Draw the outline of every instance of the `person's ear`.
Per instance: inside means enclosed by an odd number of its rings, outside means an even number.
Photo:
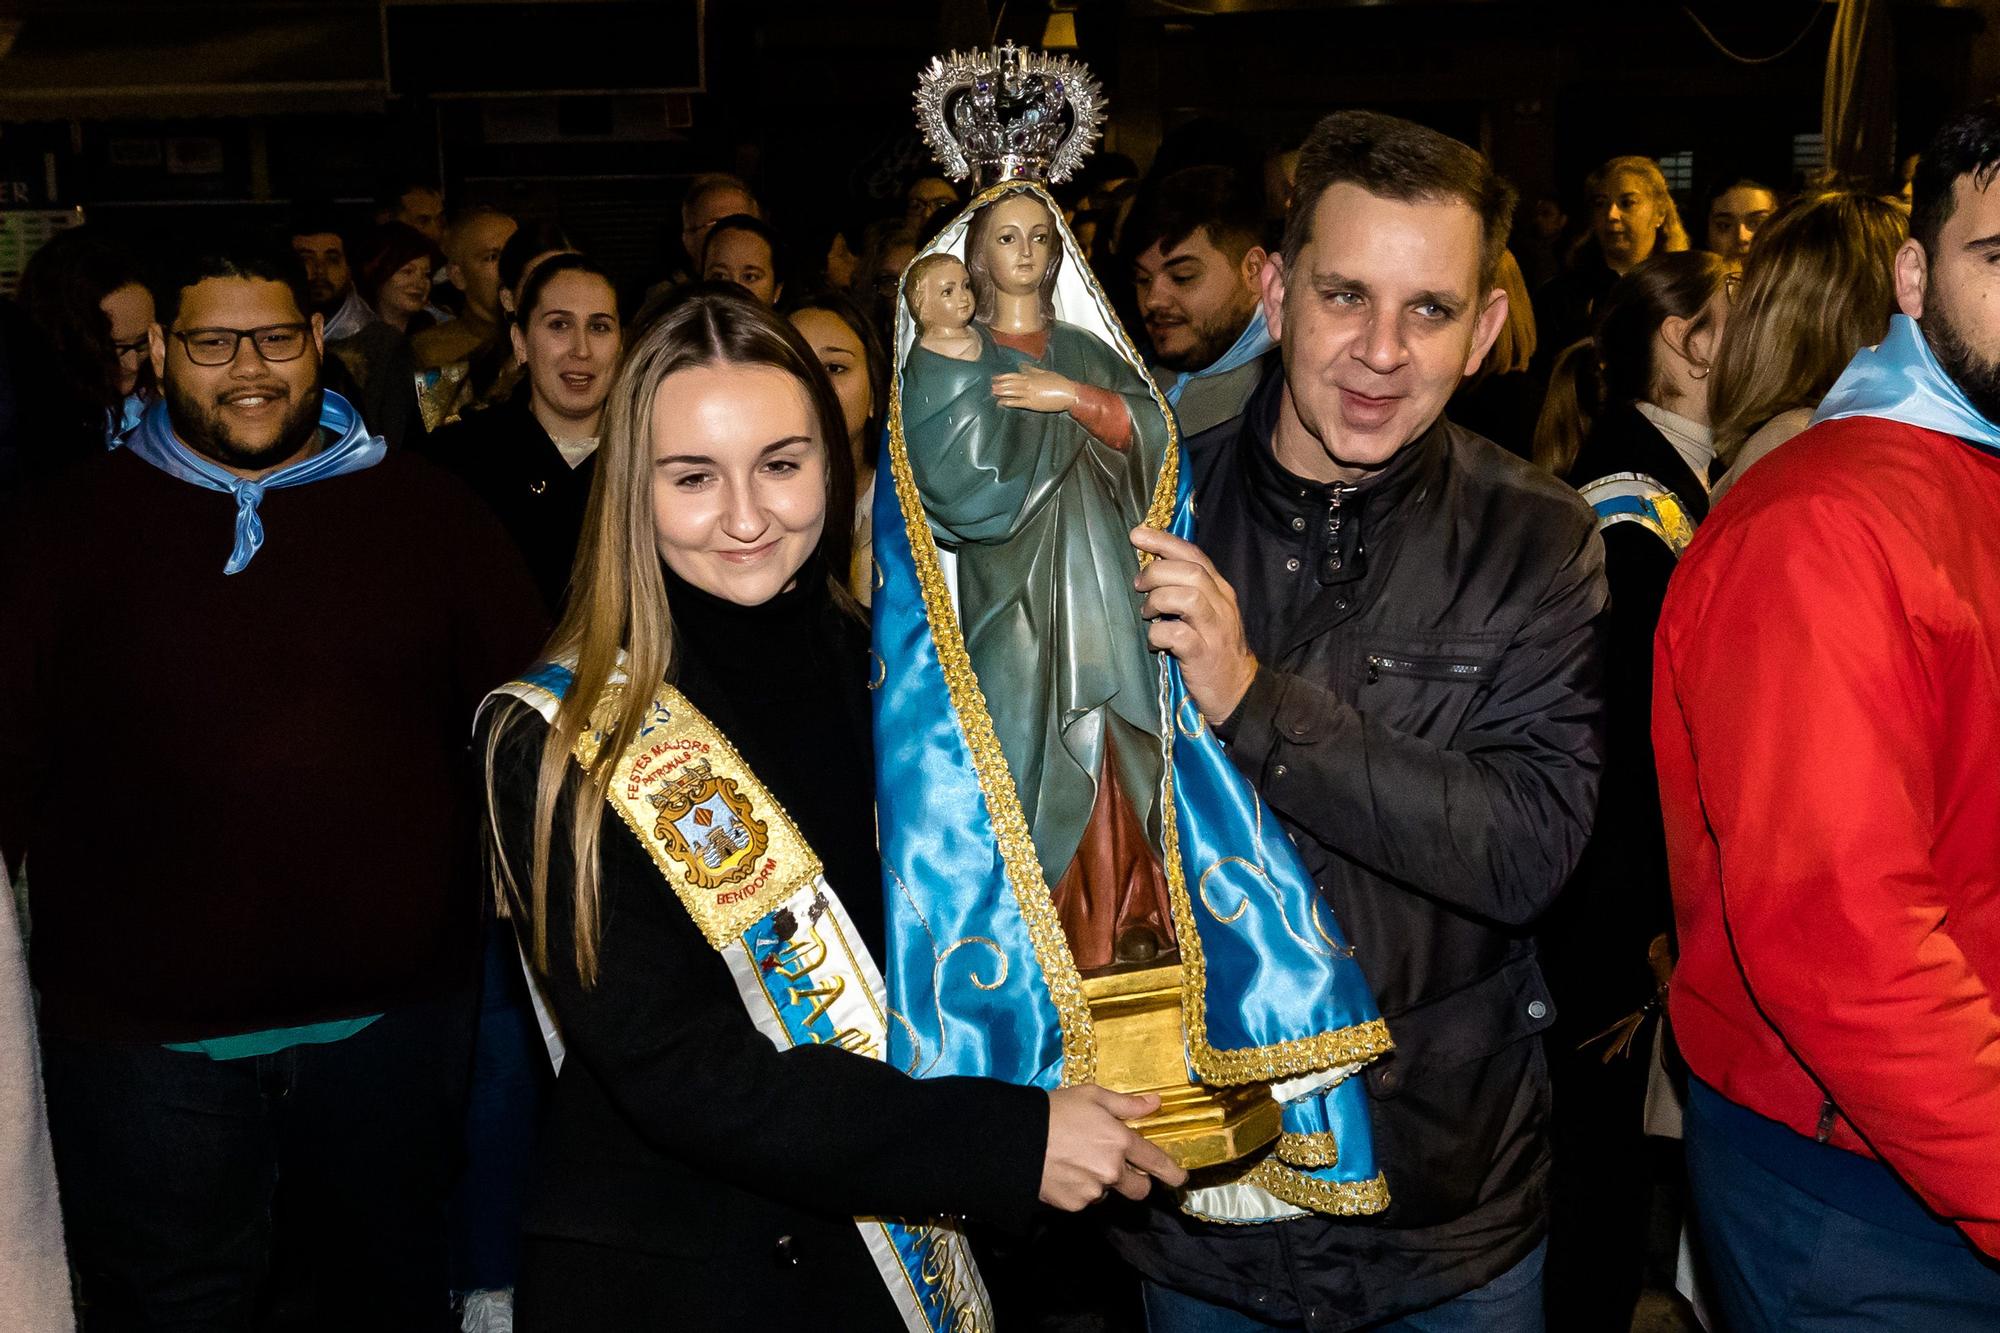
[[[1508,318],[1510,306],[1508,295],[1503,288],[1497,287],[1488,292],[1476,320],[1473,341],[1463,373],[1468,376],[1476,372],[1491,350]]]
[[[518,321],[509,323],[509,336],[516,357],[517,365],[525,366],[527,361],[527,344],[524,332]]]
[[[1928,257],[1921,243],[1913,238],[1904,242],[1896,254],[1893,263],[1895,292],[1898,306],[1902,313],[1913,319],[1920,319],[1924,312],[1928,286]]]
[[[1283,334],[1283,311],[1285,295],[1285,276],[1283,255],[1273,254],[1268,256],[1258,275],[1261,295],[1260,301],[1268,331],[1274,341],[1281,341]]]
[[[782,298],[784,290],[784,285],[781,281],[774,284],[772,304],[775,307]]]
[[[462,266],[454,260],[446,265],[445,274],[448,282],[462,294],[466,289],[465,273]]]
[[[161,325],[154,321],[148,328],[148,354],[156,382],[164,384],[166,356],[166,335]]]
[[[1264,247],[1252,245],[1245,253],[1239,265],[1239,277],[1246,289],[1253,293],[1259,292],[1261,275],[1271,257]]]
[[[1692,340],[1696,332],[1697,319],[1688,317],[1668,316],[1660,325],[1659,336],[1671,353],[1688,365],[1691,369],[1704,371],[1709,364],[1709,359],[1698,354]]]
[[[322,315],[318,313],[312,313],[309,318],[311,333],[317,356],[323,359],[325,354],[324,321]]]

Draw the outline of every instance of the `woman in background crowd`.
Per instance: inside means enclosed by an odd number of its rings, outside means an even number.
[[[1571,257],[1569,268],[1535,294],[1540,349],[1545,357],[1553,358],[1572,343],[1590,335],[1595,309],[1617,279],[1657,253],[1681,252],[1689,248],[1689,239],[1662,171],[1651,158],[1621,155],[1606,162],[1585,181],[1591,231]]]
[[[444,264],[443,255],[434,242],[412,226],[393,221],[379,225],[369,236],[356,273],[360,292],[381,321],[408,337],[434,326],[438,320],[429,310],[433,275]]]
[[[22,273],[17,295],[23,309],[45,337],[57,372],[53,382],[25,385],[26,393],[44,400],[42,411],[35,413],[56,436],[27,445],[55,468],[116,442],[133,427],[158,392],[149,355],[148,331],[154,320],[154,300],[134,257],[86,227],[57,234],[35,252]]]
[[[1718,354],[1712,392],[1716,451],[1730,469],[1716,484],[1711,501],[1718,501],[1756,461],[1805,429],[1816,406],[1858,350],[1882,341],[1896,308],[1893,262],[1908,230],[1908,215],[1894,204],[1869,194],[1838,190],[1804,197],[1777,212],[1763,227],[1744,267],[1742,286]]]
[[[836,291],[822,291],[802,301],[790,313],[791,322],[810,346],[831,380],[842,411],[854,467],[856,495],[853,550],[848,579],[849,590],[866,607],[873,599],[872,524],[877,454],[888,401],[888,358],[869,321],[848,297]]]
[[[1537,461],[1577,483],[1598,508],[1611,600],[1606,657],[1606,752],[1596,824],[1571,881],[1540,925],[1541,959],[1558,1015],[1547,1042],[1554,1093],[1552,1207],[1547,1287],[1551,1330],[1592,1333],[1628,1327],[1641,1284],[1651,1183],[1643,1120],[1653,1053],[1650,1034],[1640,1040],[1640,1018],[1655,1006],[1673,916],[1650,735],[1653,631],[1680,551],[1708,511],[1707,478],[1712,462],[1707,400],[1717,344],[1730,319],[1731,267],[1706,250],[1658,254],[1620,278],[1601,302],[1593,338],[1567,349],[1558,360],[1537,438]],[[1636,474],[1640,482],[1601,481]]]

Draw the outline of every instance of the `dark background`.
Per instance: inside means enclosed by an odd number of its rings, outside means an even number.
[[[885,211],[928,156],[912,129],[909,98],[928,57],[990,34],[1038,45],[1052,5],[1042,0],[539,0],[136,3],[132,0],[0,0],[0,210],[83,207],[90,219],[122,233],[167,234],[316,195],[362,205],[399,169],[442,179],[450,203],[492,202],[526,219],[555,218],[623,275],[657,269],[679,226],[673,207],[692,173],[723,168],[749,176],[782,228],[795,231]],[[1621,152],[1661,157],[1688,205],[1711,180],[1749,174],[1785,187],[1818,163],[1822,86],[1836,6],[1819,0],[1372,0],[1056,0],[1075,20],[1081,56],[1102,78],[1112,105],[1106,145],[1147,165],[1163,136],[1205,116],[1227,120],[1264,153],[1294,147],[1316,116],[1345,105],[1377,106],[1427,122],[1485,148],[1528,199],[1554,192],[1578,219],[1582,178],[1594,164]],[[1949,111],[2000,86],[2000,5],[1990,0],[1914,0],[1884,4],[1893,36],[1895,154],[1909,153]]]

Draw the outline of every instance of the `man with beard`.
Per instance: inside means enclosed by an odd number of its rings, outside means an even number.
[[[353,278],[345,232],[339,220],[324,213],[305,213],[295,219],[291,230],[291,247],[305,269],[309,311],[323,322],[325,350],[336,359],[328,364],[331,385],[355,402],[368,428],[395,446],[404,444],[413,428],[422,431],[415,390],[415,366],[409,342],[396,329],[382,320],[359,292]]]
[[[93,1328],[251,1328],[268,1300],[309,1309],[312,1327],[410,1329],[446,1326],[448,1279],[444,1208],[462,1120],[480,911],[475,794],[465,750],[477,700],[533,654],[541,625],[535,592],[509,541],[467,491],[410,453],[390,452],[321,381],[324,333],[293,255],[259,243],[217,242],[166,286],[150,349],[165,392],[128,439],[0,522],[0,855],[32,879],[33,951],[51,1126],[67,1234]],[[271,1291],[273,1253],[301,1289]]]
[[[1237,416],[1256,387],[1273,344],[1258,306],[1262,271],[1268,257],[1259,196],[1228,167],[1200,166],[1177,171],[1162,181],[1150,207],[1133,224],[1126,252],[1134,254],[1132,273],[1138,309],[1156,358],[1155,376],[1173,405],[1183,439]]]
[[[2000,103],[1987,102],[1947,124],[1919,159],[1909,240],[1896,256],[1897,315],[1883,343],[1859,353],[1816,411],[1815,424],[1745,476],[1698,534],[1678,568],[1657,631],[1653,727],[1681,954],[1669,998],[1674,1030],[1692,1075],[1685,1134],[1695,1213],[1728,1326],[1751,1333],[1782,1328],[1975,1330],[1995,1327],[2000,1255],[2000,801],[1993,740],[2000,735],[2000,266]]]

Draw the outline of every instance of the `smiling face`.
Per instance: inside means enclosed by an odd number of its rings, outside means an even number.
[[[678,369],[661,380],[652,404],[653,509],[657,547],[667,566],[682,579],[709,594],[745,606],[761,605],[789,587],[820,541],[827,514],[828,468],[807,387],[790,373],[772,366],[723,364]]]
[[[517,356],[528,372],[532,410],[552,435],[563,438],[595,435],[621,347],[621,329],[612,285],[596,274],[571,270],[557,273],[541,287],[535,306],[511,332]]]
[[[1478,213],[1460,200],[1407,202],[1379,197],[1350,182],[1328,186],[1316,205],[1309,239],[1289,265],[1275,259],[1264,268],[1264,315],[1282,350],[1287,383],[1273,445],[1279,461],[1295,474],[1320,481],[1359,481],[1385,464],[1433,423],[1464,376],[1476,370],[1507,318],[1505,293],[1479,287],[1483,236]]]
[[[428,302],[432,283],[431,261],[427,258],[419,257],[408,262],[384,280],[378,293],[377,305],[386,317],[397,317],[405,320],[423,310]]]
[[[992,213],[982,241],[984,269],[997,290],[1011,296],[1037,295],[1056,252],[1057,239],[1054,223],[1046,207],[1032,194],[1023,192],[1007,196],[988,206]]]
[[[233,360],[221,366],[194,365],[181,338],[167,335],[154,343],[154,356],[164,366],[164,388],[173,430],[184,444],[240,475],[253,476],[288,463],[306,451],[317,438],[321,405],[320,366],[323,349],[320,319],[300,311],[290,288],[280,282],[251,278],[206,278],[184,290],[172,331],[217,330],[244,331],[278,325],[311,323],[306,347],[297,358],[278,362],[265,361],[250,339],[238,339]]]
[[[1214,363],[1235,343],[1257,305],[1264,251],[1255,246],[1237,263],[1214,244],[1205,226],[1199,226],[1172,247],[1155,242],[1134,261],[1133,276],[1140,312],[1160,363],[1175,371],[1196,371]]]

